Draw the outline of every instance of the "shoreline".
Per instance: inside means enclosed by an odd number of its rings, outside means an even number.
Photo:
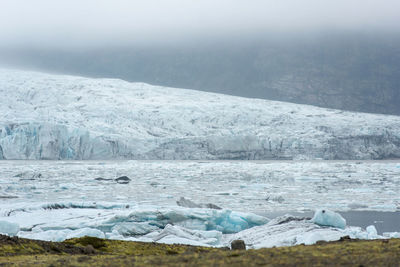
[[[257,266],[261,265],[300,266],[320,265],[327,266],[396,266],[400,261],[400,239],[372,240],[362,240],[343,238],[339,241],[327,242],[319,242],[314,245],[299,245],[291,247],[268,248],[243,250],[231,250],[227,248],[211,248],[183,245],[171,245],[155,243],[146,243],[130,241],[123,241],[100,239],[92,237],[86,237],[71,239],[61,242],[53,242],[34,240],[0,235],[0,265],[5,266],[84,266],[153,266],[157,265],[166,266],[208,266],[212,265],[223,266]]]

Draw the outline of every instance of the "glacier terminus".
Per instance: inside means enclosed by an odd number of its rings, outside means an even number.
[[[274,101],[237,97],[191,90],[154,86],[142,83],[131,83],[115,79],[96,79],[3,69],[0,72],[0,159],[71,159],[76,160],[99,159],[188,159],[196,160],[207,159],[318,159],[337,160],[360,159],[387,159],[400,157],[400,117],[396,116],[356,113]]]

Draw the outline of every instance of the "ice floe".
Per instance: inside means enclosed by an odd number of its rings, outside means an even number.
[[[320,209],[315,212],[314,217],[310,221],[314,223],[323,226],[328,226],[335,227],[343,229],[346,227],[346,220],[339,214],[329,210],[324,209]]]

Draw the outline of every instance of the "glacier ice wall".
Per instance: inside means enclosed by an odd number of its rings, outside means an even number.
[[[110,79],[94,79],[70,76],[63,76],[3,69],[0,74],[0,159],[383,159],[400,157],[400,117],[374,114],[354,113],[274,101],[252,99],[181,89],[156,86],[140,83],[132,83]]]
[[[70,130],[64,125],[50,124],[24,123],[22,124],[7,124],[0,128],[0,134],[1,154],[3,159],[93,159],[112,158],[117,157],[123,148],[119,148],[119,144],[101,137],[91,137],[87,130],[77,129]]]

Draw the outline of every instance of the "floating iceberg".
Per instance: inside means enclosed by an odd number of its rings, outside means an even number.
[[[311,220],[311,222],[313,222],[316,224],[323,226],[329,226],[344,229],[346,226],[346,220],[339,214],[329,210],[325,209],[320,209],[315,212],[314,216]]]

